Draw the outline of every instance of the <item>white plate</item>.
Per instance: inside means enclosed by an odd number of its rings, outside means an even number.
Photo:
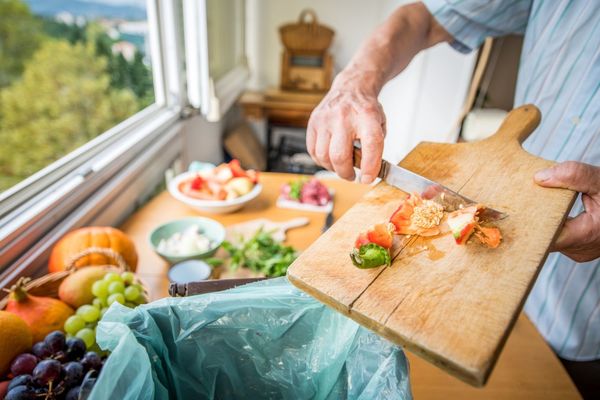
[[[188,179],[196,176],[197,172],[185,172],[173,178],[168,184],[168,192],[176,199],[194,209],[199,211],[216,214],[229,213],[239,210],[246,204],[258,196],[262,190],[262,185],[258,183],[254,187],[249,193],[237,198],[229,200],[203,200],[190,197],[182,193],[178,188],[180,183]]]

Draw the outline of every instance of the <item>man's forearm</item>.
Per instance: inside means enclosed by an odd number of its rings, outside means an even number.
[[[360,84],[362,90],[377,95],[385,83],[405,69],[415,55],[425,49],[443,41],[448,41],[452,38],[435,20],[423,4],[419,2],[400,7],[365,41],[350,62],[336,78],[333,86],[346,87]]]

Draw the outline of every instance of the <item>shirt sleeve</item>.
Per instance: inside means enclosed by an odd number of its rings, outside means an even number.
[[[532,4],[532,0],[423,0],[423,2],[433,16],[455,39],[450,45],[462,53],[468,53],[480,46],[486,37],[495,37],[507,35],[513,33],[524,33],[527,25]]]

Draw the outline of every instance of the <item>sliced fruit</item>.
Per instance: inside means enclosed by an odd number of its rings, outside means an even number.
[[[205,182],[205,181],[202,177],[198,176],[192,180],[190,184],[190,188],[194,190],[201,190]]]
[[[246,171],[241,167],[239,160],[235,159],[232,159],[228,164],[228,165],[233,176],[234,177],[247,177]]]
[[[258,183],[259,177],[259,172],[254,170],[247,170],[246,173],[249,179],[250,178],[254,184]]]

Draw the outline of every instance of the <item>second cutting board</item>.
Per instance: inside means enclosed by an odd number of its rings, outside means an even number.
[[[470,384],[480,386],[485,383],[556,236],[577,194],[569,190],[541,188],[532,181],[534,173],[554,163],[529,155],[520,145],[539,124],[540,114],[536,107],[528,105],[513,110],[495,135],[481,142],[452,144],[421,143],[401,162],[401,166],[447,186],[465,196],[510,215],[497,223],[503,234],[503,243],[496,249],[489,249],[474,243],[458,247],[450,234],[427,240],[411,240],[409,245],[390,267],[361,270],[352,265],[349,255],[357,235],[374,224],[386,221],[407,194],[383,182],[369,192],[295,261],[288,271],[288,278],[292,283],[316,298],[390,340],[403,346]]]

